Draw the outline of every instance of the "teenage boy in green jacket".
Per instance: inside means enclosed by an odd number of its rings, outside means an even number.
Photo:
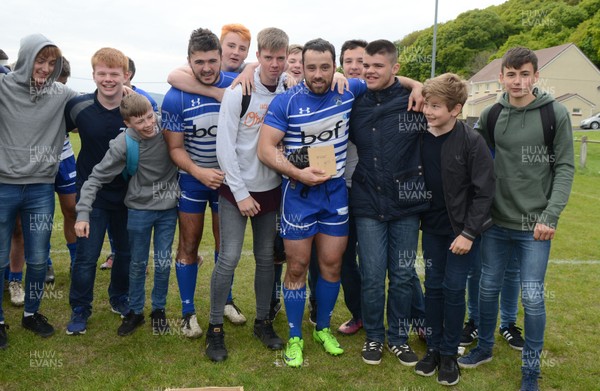
[[[502,106],[491,137],[487,128],[487,120],[491,107],[483,111],[477,129],[495,151],[494,169],[496,177],[496,191],[492,209],[493,226],[482,234],[482,269],[480,285],[480,318],[478,346],[458,361],[460,368],[473,368],[483,363],[491,361],[498,310],[498,299],[505,269],[513,253],[519,259],[522,299],[525,315],[525,345],[522,352],[522,391],[537,390],[544,335],[546,316],[544,301],[544,281],[551,245],[557,226],[560,214],[566,205],[571,189],[574,173],[574,158],[572,129],[567,109],[546,93],[534,87],[539,77],[536,54],[529,49],[517,47],[509,50],[502,59],[500,78],[505,90],[499,102]],[[551,105],[554,116],[552,137],[545,136],[542,117],[544,105]]]

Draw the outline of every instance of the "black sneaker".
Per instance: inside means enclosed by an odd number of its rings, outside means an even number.
[[[460,342],[460,346],[468,346],[474,342],[474,340],[478,338],[478,329],[475,325],[473,320],[469,318],[469,322],[465,322]]]
[[[281,301],[279,300],[272,300],[270,304],[269,318],[272,322],[280,311],[282,307]]]
[[[150,317],[154,336],[155,335],[163,335],[171,330],[170,329],[166,318],[165,309],[156,309],[151,312]]]
[[[460,379],[460,370],[457,361],[456,356],[440,355],[440,362],[439,366],[437,382],[440,384],[448,386],[456,385]]]
[[[309,319],[310,323],[316,326],[317,322],[317,305],[316,300],[312,300],[312,298],[309,302],[309,308],[310,312]]]
[[[515,323],[509,323],[509,327],[501,328],[499,330],[500,335],[509,343],[510,347],[516,350],[522,351],[524,344],[524,340],[521,333],[522,329],[516,326]]]
[[[268,319],[264,320],[260,320],[256,319],[254,325],[254,336],[258,338],[266,347],[272,350],[282,350],[284,343],[274,330],[271,320]]]
[[[117,332],[119,336],[125,336],[129,335],[135,331],[135,329],[145,323],[144,316],[143,314],[135,314],[133,310],[130,310],[127,314],[123,319],[121,324],[118,329]]]
[[[535,373],[528,372],[522,374],[522,377],[520,391],[540,391],[538,382],[539,374]]]
[[[388,343],[388,347],[389,351],[393,353],[399,360],[402,365],[409,366],[415,366],[418,361],[418,357],[417,356],[412,349],[408,344],[398,345],[393,345]]]
[[[48,319],[40,313],[36,311],[33,315],[22,318],[22,326],[27,329],[42,337],[48,337],[54,334],[54,330],[53,326],[48,323]]]
[[[208,330],[206,336],[206,348],[205,353],[210,360],[216,362],[224,361],[227,357],[227,350],[225,346],[224,340],[224,336],[223,325],[215,325],[209,324]]]
[[[8,339],[6,330],[10,329],[9,328],[8,324],[2,323],[4,324],[0,324],[0,349],[6,349],[8,346]]]
[[[364,362],[371,365],[376,365],[380,364],[382,357],[383,344],[379,342],[373,341],[368,339],[364,342],[361,355]]]
[[[54,269],[52,265],[48,265],[47,268],[45,280],[45,283],[54,283],[55,281],[55,274]]]
[[[415,372],[419,375],[429,377],[427,376],[432,376],[435,372],[439,365],[440,359],[440,355],[438,350],[428,349],[426,354],[423,359],[417,362],[415,368]]]

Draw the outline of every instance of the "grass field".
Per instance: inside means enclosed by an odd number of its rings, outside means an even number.
[[[230,386],[243,385],[246,390],[388,390],[403,391],[444,389],[434,379],[416,376],[411,368],[404,367],[387,351],[380,366],[368,366],[361,361],[360,352],[364,338],[363,330],[353,337],[338,337],[347,353],[339,357],[329,357],[310,339],[312,327],[306,320],[303,326],[306,362],[304,368],[292,369],[281,365],[281,352],[267,351],[252,335],[252,321],[254,317],[253,264],[249,239],[235,277],[234,296],[248,318],[248,324],[241,326],[225,325],[229,360],[215,365],[204,356],[204,337],[199,340],[189,340],[174,331],[171,335],[153,336],[148,322],[131,336],[119,338],[116,333],[120,318],[109,310],[107,294],[109,273],[98,270],[95,289],[94,312],[89,321],[87,335],[75,337],[67,336],[64,331],[70,315],[68,300],[69,283],[68,258],[62,231],[62,215],[57,211],[51,254],[55,265],[57,282],[46,289],[41,311],[58,330],[53,337],[43,340],[20,327],[22,309],[12,307],[6,292],[3,305],[9,326],[9,349],[0,352],[0,391],[17,390],[163,390],[170,387]],[[543,390],[595,390],[600,372],[597,355],[600,337],[597,331],[600,318],[600,303],[597,299],[597,277],[600,273],[600,233],[596,219],[600,214],[600,144],[589,144],[587,169],[578,169],[570,201],[562,216],[552,249],[546,287],[547,321],[545,346],[542,355],[542,375],[541,386]],[[461,383],[454,390],[517,390],[520,382],[520,353],[513,350],[497,335],[493,361],[475,370],[463,370]],[[204,330],[208,322],[209,280],[212,269],[212,235],[207,228],[200,252],[206,259],[199,272],[196,296],[196,303],[200,324]],[[172,325],[179,321],[180,314],[179,294],[174,272],[172,269],[166,313]],[[341,294],[332,319],[332,327],[336,327],[350,317]],[[288,335],[284,312],[275,320],[275,328],[283,338]],[[425,345],[412,336],[410,342],[420,356],[425,352]],[[600,132],[576,132],[578,139],[583,134],[600,142]],[[577,162],[579,158],[579,143],[575,143]],[[521,310],[519,316],[520,326],[523,318]]]

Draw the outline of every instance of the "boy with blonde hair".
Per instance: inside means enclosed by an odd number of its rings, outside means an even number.
[[[425,183],[430,196],[431,207],[421,214],[422,245],[425,268],[425,311],[428,330],[427,342],[428,348],[426,356],[415,365],[415,373],[424,376],[431,376],[438,370],[438,383],[445,385],[456,385],[460,379],[456,357],[460,341],[465,313],[465,288],[470,265],[478,255],[480,239],[479,235],[491,225],[490,209],[494,193],[493,161],[483,138],[477,133],[457,119],[468,96],[466,84],[455,74],[447,73],[425,82],[422,93],[425,99],[424,113],[428,123],[428,132],[422,135],[422,148]]]
[[[120,112],[127,127],[126,131],[118,135],[110,144],[110,148],[100,163],[95,166],[92,173],[82,187],[77,208],[77,221],[75,228],[78,237],[89,237],[90,233],[89,217],[97,193],[103,185],[110,182],[125,170],[131,177],[128,182],[125,204],[128,209],[128,217],[127,228],[132,259],[129,276],[129,310],[118,330],[120,337],[130,334],[139,326],[144,323],[145,277],[152,231],[154,230],[154,285],[152,293],[152,326],[154,333],[161,334],[168,331],[165,313],[166,300],[171,262],[171,250],[177,219],[176,207],[179,190],[177,182],[177,171],[169,156],[168,149],[151,104],[143,95],[133,94],[123,98],[120,105]]]
[[[222,230],[229,234],[221,241],[221,251],[211,279],[211,306],[206,354],[212,361],[222,361],[228,356],[224,341],[223,314],[234,271],[240,260],[247,222],[251,220],[253,236],[253,250],[256,263],[255,275],[256,317],[254,324],[254,335],[269,349],[280,350],[284,343],[275,332],[269,314],[274,267],[273,250],[276,233],[276,214],[280,207],[281,191],[281,177],[277,172],[263,164],[258,158],[256,153],[259,136],[259,130],[270,103],[275,96],[285,91],[283,73],[285,68],[289,38],[285,32],[277,28],[267,28],[259,31],[257,56],[260,66],[256,71],[254,81],[257,90],[248,97],[245,105],[241,86],[226,90],[219,114],[216,150],[220,167],[225,173],[225,181],[219,190],[219,224]]]

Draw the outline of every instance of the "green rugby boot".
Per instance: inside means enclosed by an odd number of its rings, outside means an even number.
[[[338,342],[331,332],[330,328],[325,328],[317,332],[316,328],[313,332],[313,336],[314,340],[322,345],[327,353],[336,356],[345,352],[340,346]]]
[[[298,337],[294,337],[289,339],[285,352],[285,356],[284,357],[286,365],[292,367],[298,367],[302,366],[303,362],[303,349],[304,343],[303,339]]]

